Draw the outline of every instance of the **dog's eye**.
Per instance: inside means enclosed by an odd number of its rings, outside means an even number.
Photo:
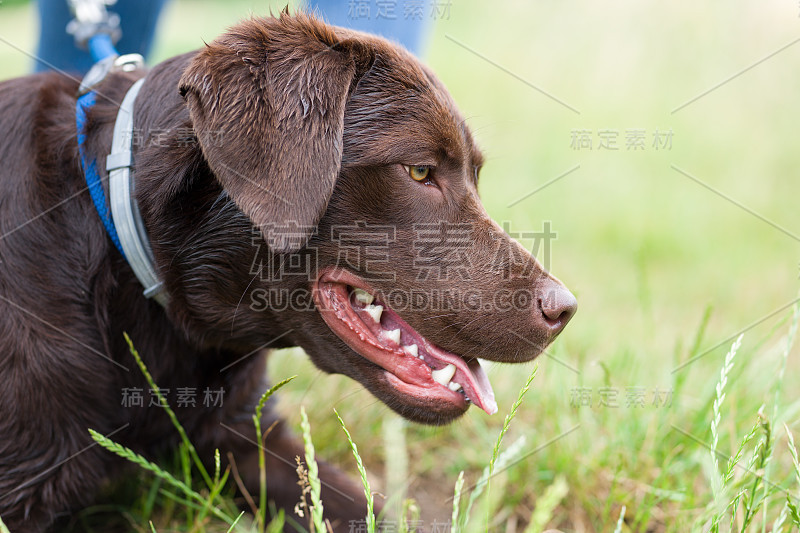
[[[431,170],[432,169],[428,166],[421,165],[409,166],[404,165],[405,170],[406,170],[411,178],[418,182],[421,182],[429,178]]]

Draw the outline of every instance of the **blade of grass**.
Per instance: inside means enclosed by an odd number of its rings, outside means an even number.
[[[274,517],[267,526],[266,533],[282,533],[284,530],[284,526],[286,522],[285,515],[285,511],[281,508],[275,515]]]
[[[624,524],[624,519],[626,511],[626,507],[627,506],[623,505],[620,512],[619,518],[616,525],[614,532],[615,533],[621,533],[623,524]]]
[[[563,476],[558,476],[553,483],[549,485],[541,497],[537,499],[528,527],[525,529],[525,533],[541,533],[547,524],[551,519],[554,511],[569,491],[568,484]]]
[[[795,478],[798,484],[798,488],[800,488],[800,462],[798,462],[798,453],[795,444],[792,432],[791,432],[786,424],[783,425],[787,434],[789,451],[792,458],[794,469]]]
[[[231,533],[242,517],[245,513],[246,512],[242,511],[240,513],[233,522],[228,529],[226,533]]]
[[[466,510],[461,516],[458,527],[460,531],[464,531],[472,510],[474,504],[483,493],[490,477],[490,467],[487,465],[484,469],[481,476],[473,488],[469,498]],[[525,435],[521,436],[503,452],[499,454],[495,463],[496,470],[502,470],[522,452],[526,442]]]
[[[509,414],[505,417],[503,426],[493,449],[492,457],[489,464],[484,470],[478,481],[475,485],[470,495],[465,513],[461,515],[460,521],[458,525],[458,530],[464,530],[475,502],[483,492],[496,467],[502,463],[511,461],[511,457],[517,453],[517,445],[521,448],[524,443],[524,436],[521,437],[501,455],[499,451],[502,441],[524,397],[528,391],[538,369],[538,362],[521,390]]]
[[[214,462],[215,464],[214,483],[215,486],[219,485],[220,477],[221,465],[220,454],[219,449],[215,449]]]
[[[746,531],[748,526],[755,516],[762,503],[766,502],[768,493],[757,499],[757,495],[759,486],[763,480],[763,476],[767,465],[770,462],[774,448],[774,439],[772,438],[771,425],[769,419],[761,413],[762,417],[762,421],[761,425],[764,435],[763,439],[759,441],[761,453],[754,454],[753,466],[757,462],[755,473],[752,486],[748,494],[744,496],[745,508],[745,513],[742,522],[742,531]],[[752,471],[752,467],[747,469]]]
[[[403,501],[400,524],[399,533],[417,533],[417,528],[420,522],[421,511],[415,500],[411,498],[408,498]],[[413,524],[413,526],[409,528],[409,524]]]
[[[258,508],[239,474],[235,459],[231,452],[227,452],[228,463],[230,465],[237,488],[244,498],[254,516],[258,516]]]
[[[779,515],[775,520],[772,525],[771,531],[774,533],[779,533],[783,530],[783,525],[788,517],[789,510],[788,506],[785,501],[783,507]]]
[[[775,387],[772,422],[778,423],[780,397],[789,353],[794,343],[795,336],[797,331],[798,321],[800,318],[800,303],[796,303],[793,308],[793,314],[792,318],[787,336],[785,347],[782,353],[781,364]],[[766,532],[768,497],[768,486],[765,482],[763,486],[763,491],[764,509],[762,525],[762,533]],[[771,464],[765,468],[764,475],[765,478],[769,477],[771,470]]]
[[[374,513],[374,501],[372,492],[362,460],[359,454],[357,446],[353,440],[343,420],[336,409],[334,407],[334,412],[347,438],[356,461],[358,470],[360,474],[367,503],[366,525],[368,533],[375,533],[376,529],[376,521]]]
[[[724,490],[733,479],[735,468],[741,459],[745,448],[753,439],[761,424],[760,416],[756,421],[750,432],[744,436],[734,456],[729,459],[722,483],[722,489]],[[763,409],[763,405],[759,410]]]
[[[489,482],[494,472],[495,468],[500,456],[500,448],[505,435],[509,429],[511,421],[515,418],[517,411],[530,388],[532,382],[535,377],[538,370],[538,363],[536,363],[532,371],[525,384],[520,391],[517,399],[513,405],[508,415],[505,417],[503,425],[492,452],[492,456],[489,464],[473,490],[470,496],[466,513],[461,517],[465,522],[460,525],[461,530],[465,526],[470,514],[474,503],[484,490],[488,492]],[[487,516],[487,525],[489,518]]]
[[[461,471],[456,482],[454,492],[453,507],[451,520],[452,528],[452,533],[459,533],[460,530],[458,526],[459,522],[460,501],[464,483],[464,471]]]
[[[712,306],[708,305],[705,310],[695,335],[692,346],[687,355],[686,362],[690,361],[700,353],[700,347],[705,337],[706,330],[710,320],[713,310]],[[682,391],[689,373],[684,372],[673,373],[674,379],[674,385],[675,393],[678,394]],[[685,363],[676,358],[676,366],[678,367]]]
[[[310,493],[312,504],[310,512],[311,516],[312,533],[323,533],[326,531],[323,518],[323,505],[321,499],[321,485],[319,475],[318,466],[315,457],[315,452],[311,436],[311,429],[305,409],[301,405],[301,422],[302,434],[305,447],[305,458],[308,471],[308,481],[311,489]]]
[[[720,508],[722,489],[724,485],[724,475],[720,472],[718,456],[719,426],[721,419],[721,408],[726,395],[725,390],[730,372],[733,367],[736,353],[741,345],[743,334],[741,334],[734,342],[725,357],[724,363],[720,371],[720,376],[715,389],[716,394],[712,409],[711,432],[712,439],[710,449],[713,468],[711,475],[712,494],[714,499],[715,508],[710,531],[714,533],[719,532],[719,525],[722,515]]]
[[[787,425],[784,424],[788,439],[788,445],[794,469],[795,479],[800,490],[800,463],[798,460],[798,455],[793,436]],[[791,495],[787,490],[785,508],[788,512],[794,525],[800,528],[800,516],[797,507],[792,501]]]
[[[213,507],[214,503],[217,499],[222,491],[225,487],[229,478],[230,470],[227,469],[217,484],[210,492],[205,505],[195,521],[198,523],[204,519],[208,513]]]
[[[183,443],[186,447],[197,468],[200,472],[210,490],[213,486],[211,478],[188,437],[183,427],[178,420],[175,414],[168,404],[165,398],[156,384],[127,333],[124,333],[124,337],[129,347],[129,350],[151,388],[156,394],[159,400],[179,434]]]
[[[728,505],[725,510],[730,512],[730,532],[736,531],[735,527],[736,521],[736,512],[743,497],[746,493],[748,489],[742,489],[737,493]]]
[[[142,515],[149,518],[151,515],[155,506],[158,491],[161,486],[162,482],[161,478],[155,477],[152,482],[151,486],[148,490],[142,512]]]
[[[181,505],[181,506],[190,508],[198,512],[202,509],[202,504],[180,496],[180,495],[164,489],[159,492],[165,498],[171,500]],[[230,519],[229,521],[226,523],[230,523]]]
[[[492,453],[492,457],[489,466],[490,477],[494,472],[494,468],[498,457],[499,451],[502,441],[510,426],[511,421],[515,418],[516,414],[536,375],[538,370],[538,363],[536,363],[531,373],[522,389],[520,391],[517,399],[513,405],[509,414],[505,417],[503,426]]]
[[[759,415],[754,425],[749,433],[744,436],[736,452],[733,457],[729,458],[726,470],[722,481],[721,494],[725,494],[733,479],[736,467],[740,462],[746,446],[751,442],[761,425],[761,416]],[[733,530],[736,514],[742,496],[746,494],[746,490],[741,490],[735,495],[728,504],[722,513],[715,506],[715,515],[712,519],[712,524],[716,522],[717,528],[724,512],[730,511],[731,530]],[[758,410],[761,413],[763,406]]]
[[[782,352],[781,365],[775,386],[773,416],[773,422],[777,423],[778,417],[779,404],[782,386],[784,379],[788,356],[794,344],[795,339],[800,318],[800,302],[793,307],[793,315],[788,332],[785,346]]]
[[[791,501],[791,500],[787,494],[786,505],[789,511],[789,515],[791,519],[794,526],[800,528],[800,512],[796,506]]]
[[[165,481],[170,485],[178,489],[188,497],[204,504],[206,499],[183,483],[168,472],[128,448],[121,445],[109,439],[95,430],[89,429],[89,433],[98,444],[107,450],[137,465],[143,469],[152,473]],[[215,508],[211,508],[214,515],[230,524],[232,519]],[[201,509],[198,505],[196,509]],[[163,494],[168,491],[162,491]]]
[[[7,527],[2,520],[2,518],[0,518],[0,533],[10,533],[9,529]]]
[[[409,465],[408,448],[406,440],[406,423],[403,418],[396,416],[386,416],[381,423],[381,431],[383,444],[384,468],[384,489],[391,497],[387,503],[388,511],[394,516],[401,510],[402,502],[406,499],[409,482]]]
[[[221,464],[220,453],[217,448],[215,451],[215,462],[214,487],[209,493],[209,495],[203,508],[195,520],[195,530],[201,531],[200,527],[208,512],[216,500],[227,483],[230,472],[230,467],[226,469],[225,473],[221,476]]]
[[[118,444],[92,429],[88,430],[94,440],[102,447],[154,474],[174,487],[179,489],[188,496],[198,499],[202,501],[204,499],[183,482],[174,477],[173,475],[128,448]]]
[[[186,486],[191,487],[192,485],[192,478],[191,474],[192,468],[192,460],[188,451],[188,450],[182,442],[179,447],[179,453],[178,455],[180,462],[181,471],[183,475],[183,481]],[[192,514],[192,510],[189,508],[185,508],[184,510],[187,529],[191,527],[191,525],[194,521]]]
[[[267,499],[266,468],[266,462],[261,423],[261,419],[264,406],[269,399],[274,393],[297,377],[296,375],[283,380],[263,393],[256,407],[253,417],[258,446],[259,482],[259,501],[258,512],[256,513],[257,525],[258,532],[264,531],[266,523]]]

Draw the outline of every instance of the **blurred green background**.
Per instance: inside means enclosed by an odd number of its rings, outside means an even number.
[[[678,427],[708,443],[709,400],[726,350],[737,333],[766,318],[747,332],[730,387],[723,441],[727,447],[749,428],[760,404],[772,401],[790,309],[779,310],[797,298],[800,269],[800,224],[797,139],[800,120],[800,5],[789,1],[627,2],[547,2],[455,0],[447,17],[438,18],[425,58],[449,88],[488,157],[479,186],[488,211],[498,221],[510,221],[512,230],[541,230],[546,220],[559,235],[551,247],[550,269],[572,289],[580,302],[577,316],[545,357],[512,432],[526,437],[533,454],[504,474],[493,528],[509,531],[526,523],[540,493],[558,476],[566,476],[570,490],[552,516],[551,526],[574,531],[612,530],[621,505],[628,506],[627,528],[652,531],[687,527],[706,504],[708,452],[674,428]],[[459,469],[474,479],[488,459],[501,419],[473,410],[449,428],[406,427],[354,382],[320,374],[294,349],[274,356],[271,373],[276,379],[298,372],[302,377],[283,394],[282,409],[296,422],[298,403],[336,407],[349,424],[378,483],[385,491],[400,490],[394,479],[407,480],[427,516],[441,516]],[[282,2],[177,0],[166,9],[153,62],[200,46],[243,17],[279,11]],[[37,29],[31,4],[5,1],[0,6],[0,79],[29,72]],[[331,411],[315,408],[311,422],[322,455],[355,471]],[[784,421],[798,431],[798,366],[795,349],[790,355],[776,427]],[[529,370],[492,365],[489,370],[503,413],[508,411]],[[386,446],[404,435],[408,466],[387,460]],[[619,407],[598,406],[598,391],[604,387],[619,390]],[[627,389],[645,388],[648,402],[644,407],[625,406]],[[626,137],[632,129],[645,131],[644,149],[626,149]],[[617,131],[617,150],[599,149],[601,130]],[[593,148],[575,149],[572,143],[576,130],[588,130]],[[672,392],[670,406],[651,405],[656,389]],[[671,147],[653,147],[655,131],[671,132]],[[699,326],[708,307],[712,309],[704,336],[692,347]],[[575,405],[577,388],[591,391],[591,406]],[[676,365],[710,349],[700,360],[674,373]]]

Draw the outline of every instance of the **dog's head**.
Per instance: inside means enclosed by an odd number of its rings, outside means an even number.
[[[488,216],[479,199],[477,185],[483,159],[463,119],[442,83],[410,54],[379,38],[325,25],[311,16],[283,14],[279,18],[257,19],[239,25],[201,51],[184,72],[180,84],[205,161],[228,198],[257,230],[246,260],[241,246],[231,246],[225,260],[191,273],[195,288],[170,290],[180,300],[189,292],[205,291],[204,304],[215,317],[204,320],[258,346],[278,333],[304,348],[319,368],[353,377],[393,409],[411,419],[428,423],[445,423],[462,414],[472,402],[490,413],[496,410],[492,388],[477,358],[505,362],[531,361],[558,335],[575,311],[576,301],[570,292]]]

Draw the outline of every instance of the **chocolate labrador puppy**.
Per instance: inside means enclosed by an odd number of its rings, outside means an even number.
[[[163,410],[155,404],[123,338],[127,332],[204,459],[231,453],[248,489],[257,493],[258,471],[252,412],[266,386],[265,349],[301,346],[322,371],[349,375],[392,409],[412,421],[443,425],[464,414],[472,403],[491,414],[497,409],[489,381],[477,359],[514,363],[530,361],[562,330],[577,308],[571,293],[489,217],[478,198],[477,183],[483,160],[462,117],[442,83],[410,54],[380,38],[329,26],[310,16],[282,14],[274,18],[257,18],[239,24],[200,51],[169,59],[150,70],[114,71],[95,88],[97,97],[86,118],[81,147],[106,184],[105,162],[121,102],[135,81],[145,77],[134,106],[132,139],[134,195],[164,299],[149,299],[126,259],[109,237],[87,191],[74,123],[78,82],[52,72],[0,83],[0,393],[0,515],[13,532],[44,531],[72,511],[91,502],[103,480],[115,474],[120,461],[91,441],[87,427],[150,457],[176,445],[177,435]],[[264,428],[276,424],[267,438],[269,499],[291,511],[299,499],[294,460],[302,449],[272,411],[264,413]],[[323,503],[335,530],[365,516],[364,494],[345,476],[323,463]],[[179,400],[191,390],[199,396],[192,402]]]

